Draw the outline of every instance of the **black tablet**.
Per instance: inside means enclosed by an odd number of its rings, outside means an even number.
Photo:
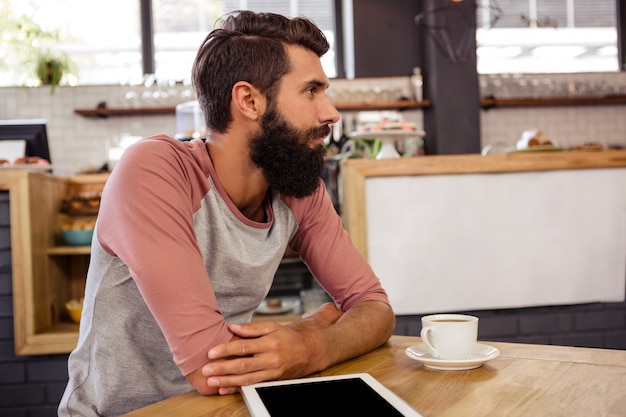
[[[393,417],[422,417],[419,413],[412,409],[409,405],[367,373],[340,375],[267,382],[259,383],[242,387],[242,393],[247,406],[253,417],[298,417],[316,416],[333,417],[360,416]]]

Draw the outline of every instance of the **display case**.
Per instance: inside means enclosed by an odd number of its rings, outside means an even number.
[[[15,350],[16,355],[34,355],[70,352],[76,345],[78,337],[78,324],[73,322],[65,308],[66,301],[83,297],[90,252],[90,246],[68,246],[62,241],[60,224],[62,220],[60,209],[64,197],[76,187],[102,188],[107,178],[106,174],[88,175],[72,177],[61,177],[24,170],[7,170],[0,172],[0,189],[9,191],[11,232]]]

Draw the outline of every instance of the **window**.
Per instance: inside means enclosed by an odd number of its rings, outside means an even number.
[[[139,18],[139,3],[125,0],[109,0],[105,2],[90,0],[3,0],[0,15],[22,25],[31,22],[50,34],[58,34],[58,45],[55,38],[36,36],[32,39],[23,39],[25,35],[23,31],[13,33],[3,29],[3,42],[0,54],[4,54],[9,61],[0,71],[0,85],[34,85],[37,81],[33,74],[35,65],[32,53],[38,49],[57,49],[68,54],[77,66],[80,82],[87,84],[104,84],[128,82],[131,77],[141,77],[141,52]],[[12,45],[8,40],[12,36]],[[21,36],[23,42],[19,42]]]
[[[158,79],[180,79],[189,78],[194,57],[199,46],[218,18],[228,12],[236,10],[269,11],[289,16],[305,16],[311,19],[323,30],[331,44],[331,49],[323,58],[324,69],[329,77],[336,76],[334,37],[335,24],[333,10],[333,0],[306,1],[302,0],[191,0],[152,0],[153,8],[155,61],[156,75]]]
[[[143,79],[141,50],[140,1],[118,0],[99,1],[93,0],[0,0],[5,10],[0,9],[0,15],[24,16],[45,30],[59,33],[59,49],[69,54],[78,67],[78,77],[81,84],[103,84],[136,83]],[[323,59],[323,64],[329,78],[336,76],[335,49],[334,41],[335,37],[334,0],[152,0],[154,44],[155,78],[160,81],[189,79],[193,60],[199,46],[218,18],[228,12],[241,9],[276,12],[289,16],[303,15],[315,21],[325,33],[331,45],[331,49]],[[0,63],[0,85],[33,85],[37,82],[30,71],[14,72],[13,68],[20,68],[20,64],[13,62],[2,67]],[[4,59],[3,53],[5,41],[0,49],[0,61]]]
[[[616,0],[597,0],[593,1],[581,0],[476,0],[479,5],[477,12],[478,27],[477,32],[477,65],[479,73],[534,73],[603,72],[619,70],[617,43],[616,16]]]

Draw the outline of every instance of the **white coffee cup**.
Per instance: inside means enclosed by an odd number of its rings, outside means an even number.
[[[420,334],[422,341],[433,358],[445,360],[460,360],[467,359],[473,352],[477,341],[478,329],[478,318],[474,316],[459,314],[436,314],[422,317],[422,329]]]

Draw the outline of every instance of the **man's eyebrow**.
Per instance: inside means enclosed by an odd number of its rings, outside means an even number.
[[[307,81],[306,84],[308,86],[312,86],[320,88],[325,89],[329,87],[329,83],[322,80],[314,79]]]

